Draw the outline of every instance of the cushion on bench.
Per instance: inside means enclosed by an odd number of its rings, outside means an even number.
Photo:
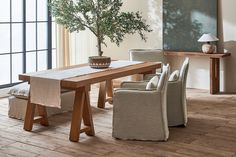
[[[10,93],[11,95],[9,98],[9,105],[8,116],[12,118],[20,119],[24,120],[27,104],[29,91],[29,87],[28,83],[23,83],[12,87],[9,91],[9,95]],[[48,116],[65,112],[72,111],[74,100],[75,92],[73,91],[66,90],[62,90],[61,95],[61,109],[49,107],[47,107],[47,110]],[[37,112],[35,112],[35,113],[37,117]]]

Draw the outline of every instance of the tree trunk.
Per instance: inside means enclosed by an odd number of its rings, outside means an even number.
[[[101,46],[102,42],[101,38],[102,40],[101,36],[100,27],[99,22],[100,24],[100,14],[101,13],[97,12],[97,19],[96,23],[97,29],[97,43],[98,51],[98,55],[101,56],[103,55],[103,53],[101,49],[102,49]],[[100,4],[98,0],[97,3],[98,7],[97,5],[99,12],[101,8],[100,9]]]
[[[97,43],[98,51],[98,55],[101,56],[103,55],[103,52],[101,48],[101,39],[100,41],[99,37],[97,37]]]

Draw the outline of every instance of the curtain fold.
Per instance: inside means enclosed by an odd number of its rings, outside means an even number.
[[[62,67],[71,65],[70,64],[70,46],[69,42],[70,34],[67,29],[66,29],[62,26],[61,25],[57,25],[57,67]]]
[[[97,42],[95,35],[93,34],[88,30],[83,30],[85,31],[75,32],[72,33],[71,32],[69,41],[70,45],[70,60],[71,64],[75,64],[86,63],[88,62],[88,57],[91,56],[98,55],[97,53],[97,49],[96,44],[97,46],[96,40]]]

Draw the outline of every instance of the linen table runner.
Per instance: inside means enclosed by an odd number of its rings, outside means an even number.
[[[31,98],[30,96],[31,103],[38,104],[50,107],[54,107],[61,108],[61,88],[60,84],[61,80],[65,79],[84,75],[99,72],[117,68],[119,68],[136,64],[139,64],[143,62],[135,61],[112,61],[110,67],[107,69],[95,69],[91,68],[88,66],[62,70],[48,71],[44,71],[33,73],[31,74],[30,79],[30,83],[31,89],[30,87],[30,92]]]

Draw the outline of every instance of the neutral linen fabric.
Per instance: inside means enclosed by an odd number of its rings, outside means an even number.
[[[163,84],[158,83],[158,86],[161,86],[160,90],[146,90],[142,90],[126,89],[129,87],[126,85],[127,88],[123,88],[115,90],[114,94],[113,121],[113,125],[112,136],[116,138],[122,139],[139,140],[166,141],[169,136],[168,124],[167,120],[166,99],[168,73],[169,71],[169,65],[167,68],[163,68],[163,73],[160,79],[164,79],[159,81]],[[140,85],[143,86],[143,84]]]
[[[48,79],[37,77],[31,77],[30,79],[31,85],[30,94],[31,94],[30,98],[32,103],[37,104],[44,105],[44,106],[61,108],[61,102],[60,95],[61,91],[60,84],[60,80],[55,79],[51,79],[47,78]]]
[[[170,76],[168,81],[177,81],[179,77],[179,70],[174,70],[176,71],[172,72]]]
[[[144,89],[145,91],[148,82],[145,82],[141,81],[137,83],[137,81],[123,81],[120,86],[122,88],[127,88],[131,89],[129,88],[134,89]]]
[[[10,89],[8,93],[8,94],[12,95],[16,97],[23,98],[28,98],[29,88],[29,87],[28,83],[22,83],[17,85],[16,85],[10,88]]]
[[[157,62],[161,62],[165,63],[165,58],[163,52],[163,50],[159,49],[131,49],[129,50],[130,60],[133,61],[146,61]]]
[[[179,78],[180,73],[179,70],[175,70],[174,73],[173,71],[169,77],[168,81],[177,81]],[[161,73],[157,73],[155,74],[146,74],[143,79],[144,81],[148,81],[154,77],[155,76],[156,76],[160,77],[161,75]]]
[[[8,116],[12,118],[20,119],[24,120],[25,116],[26,109],[29,96],[29,90],[30,86],[26,81],[25,83],[21,83],[10,88],[9,92],[8,92],[11,96],[8,98],[9,102],[8,112]],[[71,111],[73,106],[75,93],[74,91],[67,90],[62,88],[60,98],[61,96],[61,109],[55,108],[47,107],[47,112],[49,116],[55,114]],[[36,113],[36,117],[37,115],[37,111]]]
[[[158,84],[159,78],[158,76],[155,76],[151,79],[150,80],[147,84],[146,87],[147,90],[156,89]]]
[[[166,65],[168,66],[163,66],[163,71],[166,71],[167,74],[165,75],[166,74],[161,74],[160,78],[158,82],[157,89],[157,91],[163,91],[164,88],[166,93],[167,86],[167,82],[169,77],[170,69],[169,64]]]
[[[186,91],[186,84],[188,71],[189,63],[189,58],[186,58],[181,68],[180,72],[176,71],[173,72],[169,78],[167,92],[167,104],[168,122],[169,126],[175,126],[182,125],[186,126],[187,124],[187,110]],[[145,77],[145,81],[148,81],[149,78],[155,76],[155,74],[150,74]]]
[[[159,49],[130,49],[129,52],[129,57],[131,61],[144,61],[159,62],[166,63],[166,60],[164,56],[163,50]],[[159,70],[158,68],[156,72],[161,72],[161,68]]]
[[[30,78],[30,82],[31,86],[30,91],[31,96],[30,96],[32,104],[33,103],[43,105],[50,107],[55,107],[60,108],[61,106],[61,101],[60,96],[61,90],[60,81],[66,78],[74,77],[91,73],[102,71],[104,69],[93,69],[87,66],[86,67],[82,67],[57,71],[47,72],[48,71],[43,72],[39,72],[39,74],[35,73]]]
[[[175,126],[182,125],[186,126],[187,124],[188,119],[187,114],[187,109],[186,90],[186,85],[188,72],[189,64],[189,58],[186,58],[181,68],[180,72],[176,72],[178,71],[173,72],[169,79],[168,83],[167,94],[167,105],[168,125],[171,126]],[[152,77],[157,76],[161,77],[159,73],[157,74],[149,74],[144,76],[144,81],[137,82],[133,82],[132,85],[137,87],[144,84],[148,82]],[[176,77],[179,79],[175,80],[175,78]]]
[[[22,98],[13,96],[11,96],[7,99],[9,100],[8,112],[8,116],[12,118],[21,119],[19,120],[24,120],[26,111],[27,104],[28,98],[26,97]],[[56,108],[47,107],[47,114],[48,116],[65,112],[72,111],[74,100],[75,92],[73,91],[69,91],[71,92],[66,92],[61,94],[61,107],[60,109]],[[35,116],[37,116],[38,112],[35,112]]]
[[[168,122],[169,126],[175,126],[182,125],[186,126],[187,124],[188,119],[187,118],[187,109],[186,90],[186,84],[188,71],[189,65],[189,58],[186,58],[181,68],[179,78],[177,81],[170,81],[168,82],[167,99],[167,108]]]
[[[33,103],[43,105],[50,107],[55,107],[60,108],[61,106],[61,101],[60,97],[61,89],[60,84],[61,80],[68,78],[79,76],[92,73],[108,70],[114,68],[119,68],[127,66],[142,63],[138,61],[113,61],[111,64],[109,69],[95,69],[91,68],[88,66],[70,69],[62,70],[57,70],[48,72],[48,71],[32,73],[31,77],[30,78],[30,82],[31,86],[30,91],[31,96],[30,96],[32,104]]]
[[[29,82],[23,82],[25,83],[21,83],[11,87],[10,88],[8,92],[9,95],[17,97],[17,98],[28,99],[30,86],[28,83]],[[61,93],[64,93],[70,91],[70,90],[65,89],[61,89]]]

